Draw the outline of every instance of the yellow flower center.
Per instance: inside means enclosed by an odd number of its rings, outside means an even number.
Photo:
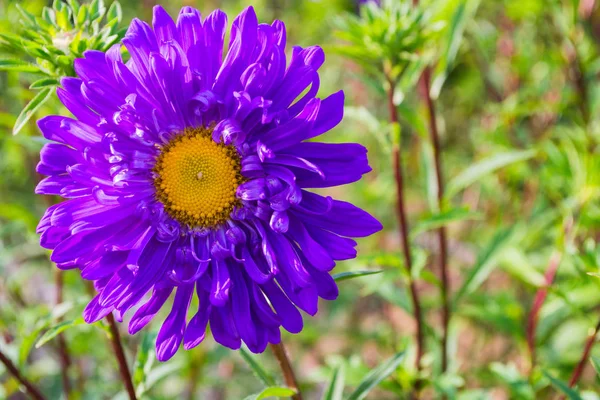
[[[239,202],[235,195],[237,187],[243,180],[240,171],[240,158],[234,147],[214,142],[211,136],[212,129],[200,128],[188,128],[163,147],[153,170],[156,175],[154,183],[158,200],[162,202],[166,210],[173,218],[190,227],[208,227],[225,223],[233,209]]]

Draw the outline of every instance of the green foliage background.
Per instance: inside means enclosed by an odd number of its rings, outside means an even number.
[[[420,5],[427,18],[423,40],[412,54],[389,53],[396,66],[406,64],[406,71],[398,75],[395,100],[400,114],[401,138],[415,268],[413,272],[425,309],[426,333],[422,398],[493,399],[551,399],[566,384],[600,318],[600,183],[599,136],[600,8],[590,0],[427,0]],[[350,0],[170,0],[162,5],[174,16],[182,5],[193,5],[206,13],[219,6],[232,18],[251,2],[263,22],[281,19],[287,23],[289,44],[324,46],[328,58],[321,72],[322,96],[344,88],[347,101],[346,120],[325,138],[329,142],[355,141],[367,146],[373,171],[358,183],[330,191],[340,198],[350,200],[376,215],[384,223],[384,231],[359,243],[359,258],[339,264],[335,272],[372,270],[384,272],[339,281],[340,297],[336,302],[323,302],[316,318],[306,318],[303,333],[283,336],[306,398],[354,398],[353,389],[372,383],[366,399],[406,399],[415,379],[414,320],[404,272],[395,213],[395,190],[391,151],[397,129],[390,125],[385,93],[390,87],[378,76],[379,66],[371,50],[382,56],[397,43],[371,42],[367,34],[348,15],[356,13],[357,5]],[[65,272],[63,302],[56,305],[56,270],[39,244],[34,226],[51,200],[32,193],[39,178],[34,169],[42,142],[33,119],[24,124],[19,135],[10,134],[21,111],[37,92],[28,88],[41,75],[10,71],[0,73],[0,347],[51,400],[63,397],[56,332],[62,332],[71,358],[72,399],[126,399],[103,324],[85,325],[79,315],[91,296],[76,270]],[[270,352],[257,356],[231,351],[208,340],[192,351],[180,351],[169,363],[160,364],[154,360],[153,343],[158,323],[134,337],[122,335],[141,399],[242,399],[267,385],[283,382]],[[448,227],[452,318],[450,326],[450,368],[444,375],[440,370],[440,299],[435,229],[442,225]],[[440,129],[446,192],[441,211],[437,205],[432,149],[428,134],[427,111],[415,86],[426,64],[434,64],[432,91]],[[0,33],[19,32],[17,4],[35,15],[41,15],[45,0],[0,0]],[[600,363],[600,346],[595,346],[576,389],[567,393],[570,398],[600,399],[600,381],[592,365]],[[553,264],[558,268],[541,309],[534,338],[536,357],[532,366],[526,331],[536,293],[547,285],[544,275]],[[121,0],[124,27],[135,16],[150,22],[153,0]],[[0,399],[20,399],[17,382],[0,367]],[[66,112],[53,98],[35,111],[35,115]],[[0,59],[20,57],[7,46]],[[364,380],[373,369],[381,374],[380,379]],[[402,351],[403,357],[389,358]]]

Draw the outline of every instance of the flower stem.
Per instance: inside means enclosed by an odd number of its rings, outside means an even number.
[[[58,349],[61,367],[61,374],[63,386],[63,391],[66,399],[69,399],[71,388],[68,372],[71,364],[71,360],[65,338],[63,334],[59,334],[57,338]],[[60,269],[55,269],[56,297],[56,304],[61,304],[63,301],[63,288],[64,284],[63,277],[63,273]]]
[[[112,313],[106,315],[106,319],[109,325],[111,343],[118,363],[121,376],[130,400],[137,400],[134,387],[121,341],[119,332]]]
[[[600,320],[597,324],[593,333],[588,339],[585,345],[583,354],[578,364],[574,370],[569,382],[569,387],[573,387],[577,383],[581,376],[584,370],[586,365],[593,346],[600,330]]]
[[[441,370],[443,374],[446,371],[448,366],[448,333],[450,317],[450,307],[448,295],[450,287],[448,268],[448,251],[446,227],[442,225],[437,231],[438,235],[439,255],[441,281],[442,319],[442,335],[441,339],[442,355]],[[436,118],[436,108],[430,94],[431,72],[431,68],[427,67],[424,71],[421,78],[422,94],[427,106],[429,120],[430,136],[433,148],[437,186],[437,194],[438,208],[441,213],[443,208],[444,192],[444,183],[441,159],[441,148],[438,128]]]
[[[424,353],[424,336],[422,310],[418,290],[412,276],[412,255],[409,240],[409,227],[404,199],[405,195],[401,153],[399,142],[393,145],[393,165],[395,177],[397,196],[397,213],[399,228],[400,240],[402,245],[404,257],[404,262],[408,277],[409,283],[409,288],[413,305],[413,312],[416,324],[416,340],[417,352],[415,362],[418,377],[420,375],[421,367],[421,360]],[[390,117],[390,122],[394,125],[398,125],[399,119],[397,109],[394,103],[394,83],[390,78],[388,93],[388,105]],[[418,393],[419,379],[417,379],[416,389]]]
[[[562,252],[555,250],[552,254],[545,273],[545,286],[541,287],[536,293],[532,307],[528,317],[528,322],[526,335],[527,337],[527,343],[530,356],[530,371],[533,371],[536,364],[536,356],[535,337],[538,319],[539,317],[539,312],[544,302],[548,292],[548,288],[552,285],[558,268],[562,258]]]
[[[292,400],[302,400],[302,396],[292,367],[286,352],[283,342],[276,344],[270,344],[271,349],[277,360],[282,371],[286,385],[292,389],[296,390],[296,394],[292,396]]]
[[[15,377],[25,388],[28,395],[35,400],[45,400],[45,397],[41,393],[37,387],[33,385],[30,381],[23,376],[17,368],[12,362],[5,354],[0,351],[0,361],[6,367],[7,371]]]

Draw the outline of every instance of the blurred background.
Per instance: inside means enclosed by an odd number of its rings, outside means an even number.
[[[416,85],[417,72],[398,83],[396,98],[400,120],[407,204],[414,257],[413,278],[404,272],[395,213],[396,196],[385,85],[344,54],[342,19],[357,14],[358,3],[351,0],[172,0],[161,3],[174,17],[183,4],[199,8],[205,16],[216,7],[226,10],[230,20],[251,2],[263,23],[282,18],[288,29],[288,45],[322,45],[328,57],[321,71],[321,96],[345,89],[346,120],[322,139],[329,142],[355,141],[367,146],[373,171],[360,182],[328,192],[365,208],[381,220],[385,230],[359,242],[359,258],[339,263],[335,272],[373,270],[381,273],[339,281],[340,295],[336,302],[322,302],[317,317],[305,319],[305,328],[300,335],[283,335],[306,399],[320,399],[334,368],[344,363],[346,394],[371,370],[397,351],[406,351],[400,366],[367,395],[366,399],[405,399],[414,379],[415,325],[407,282],[414,278],[421,297],[426,326],[422,398],[493,399],[555,399],[557,387],[567,385],[588,344],[592,353],[585,363],[572,398],[599,399],[600,381],[594,367],[600,365],[600,346],[592,346],[600,317],[600,161],[598,157],[600,45],[600,3],[593,0],[440,0],[421,3],[434,34],[428,46],[434,68],[433,88],[446,188],[446,212],[436,212],[435,176],[426,109]],[[16,71],[0,72],[0,346],[49,399],[62,399],[61,359],[65,343],[71,363],[72,399],[126,399],[102,323],[87,327],[79,317],[90,296],[76,269],[58,276],[35,232],[35,225],[51,200],[32,193],[40,177],[34,172],[42,142],[33,119],[14,137],[11,132],[20,112],[35,94],[28,86],[39,77]],[[158,325],[130,337],[123,328],[123,340],[136,383],[147,399],[242,399],[263,387],[241,354],[218,346],[211,339],[189,352],[181,350],[168,364],[154,361],[153,344]],[[436,227],[447,227],[452,316],[449,334],[450,365],[445,373],[440,372],[440,284]],[[0,1],[0,32],[17,33],[21,28],[16,3],[36,16],[51,2],[39,0]],[[150,22],[153,0],[121,0],[124,28],[134,16]],[[0,365],[0,399],[26,399],[14,381]],[[251,357],[279,380],[280,373],[270,352]],[[37,110],[36,115],[67,112],[53,99]],[[8,48],[0,58],[15,57]],[[57,298],[57,282],[64,287]],[[538,320],[532,333],[531,318]]]

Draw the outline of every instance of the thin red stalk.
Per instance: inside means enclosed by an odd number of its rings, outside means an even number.
[[[532,307],[528,317],[528,322],[526,335],[527,337],[527,343],[530,355],[530,367],[532,371],[535,366],[536,362],[536,354],[535,337],[538,319],[539,317],[539,312],[544,302],[548,292],[548,288],[552,285],[553,282],[562,257],[562,253],[556,249],[551,256],[548,266],[545,273],[545,285],[539,289],[536,293]]]
[[[129,370],[127,362],[121,341],[119,332],[112,313],[106,316],[106,319],[109,325],[111,342],[119,367],[120,374],[130,400],[137,400],[133,384],[131,374]]]
[[[403,175],[401,153],[399,144],[395,144],[393,148],[393,164],[396,184],[397,198],[397,213],[399,228],[400,239],[403,249],[405,268],[406,268],[409,281],[409,288],[413,305],[413,311],[416,324],[416,337],[417,351],[415,363],[418,375],[420,375],[421,367],[421,362],[424,352],[424,336],[422,312],[418,290],[412,276],[412,255],[409,240],[409,227],[407,219],[406,208],[404,200],[404,179]],[[394,84],[390,79],[388,94],[388,104],[391,124],[399,124],[399,119],[397,109],[394,103]]]
[[[35,400],[45,400],[45,397],[41,393],[37,387],[22,375],[18,369],[6,355],[0,351],[0,362],[2,362],[9,373],[13,375],[25,388],[26,392],[29,396]]]
[[[71,360],[65,338],[63,334],[59,334],[57,338],[58,349],[61,367],[61,375],[63,386],[63,391],[66,399],[69,399],[71,388],[68,372],[71,364]],[[60,305],[63,301],[63,272],[57,268],[55,271],[56,295],[56,303]]]
[[[579,380],[587,364],[588,359],[599,332],[600,330],[600,320],[595,328],[594,332],[590,336],[586,342],[582,356],[578,364],[574,370],[569,382],[569,387],[573,387]]]
[[[442,320],[442,336],[441,340],[442,354],[442,363],[441,367],[442,373],[446,371],[448,366],[448,335],[450,316],[450,305],[448,295],[450,290],[450,286],[448,268],[448,255],[447,232],[445,226],[441,226],[437,231],[438,235],[439,256],[441,280]],[[442,153],[438,128],[436,118],[436,108],[430,94],[431,72],[431,67],[426,67],[421,78],[422,94],[427,106],[429,122],[430,137],[433,147],[437,187],[437,195],[438,207],[441,212],[443,206],[444,190],[444,182],[441,157]]]
[[[287,386],[295,390],[296,390],[296,394],[292,396],[292,400],[302,400],[302,395],[298,384],[296,379],[295,374],[288,357],[283,342],[278,343],[270,345],[272,351],[278,362],[281,369]]]

